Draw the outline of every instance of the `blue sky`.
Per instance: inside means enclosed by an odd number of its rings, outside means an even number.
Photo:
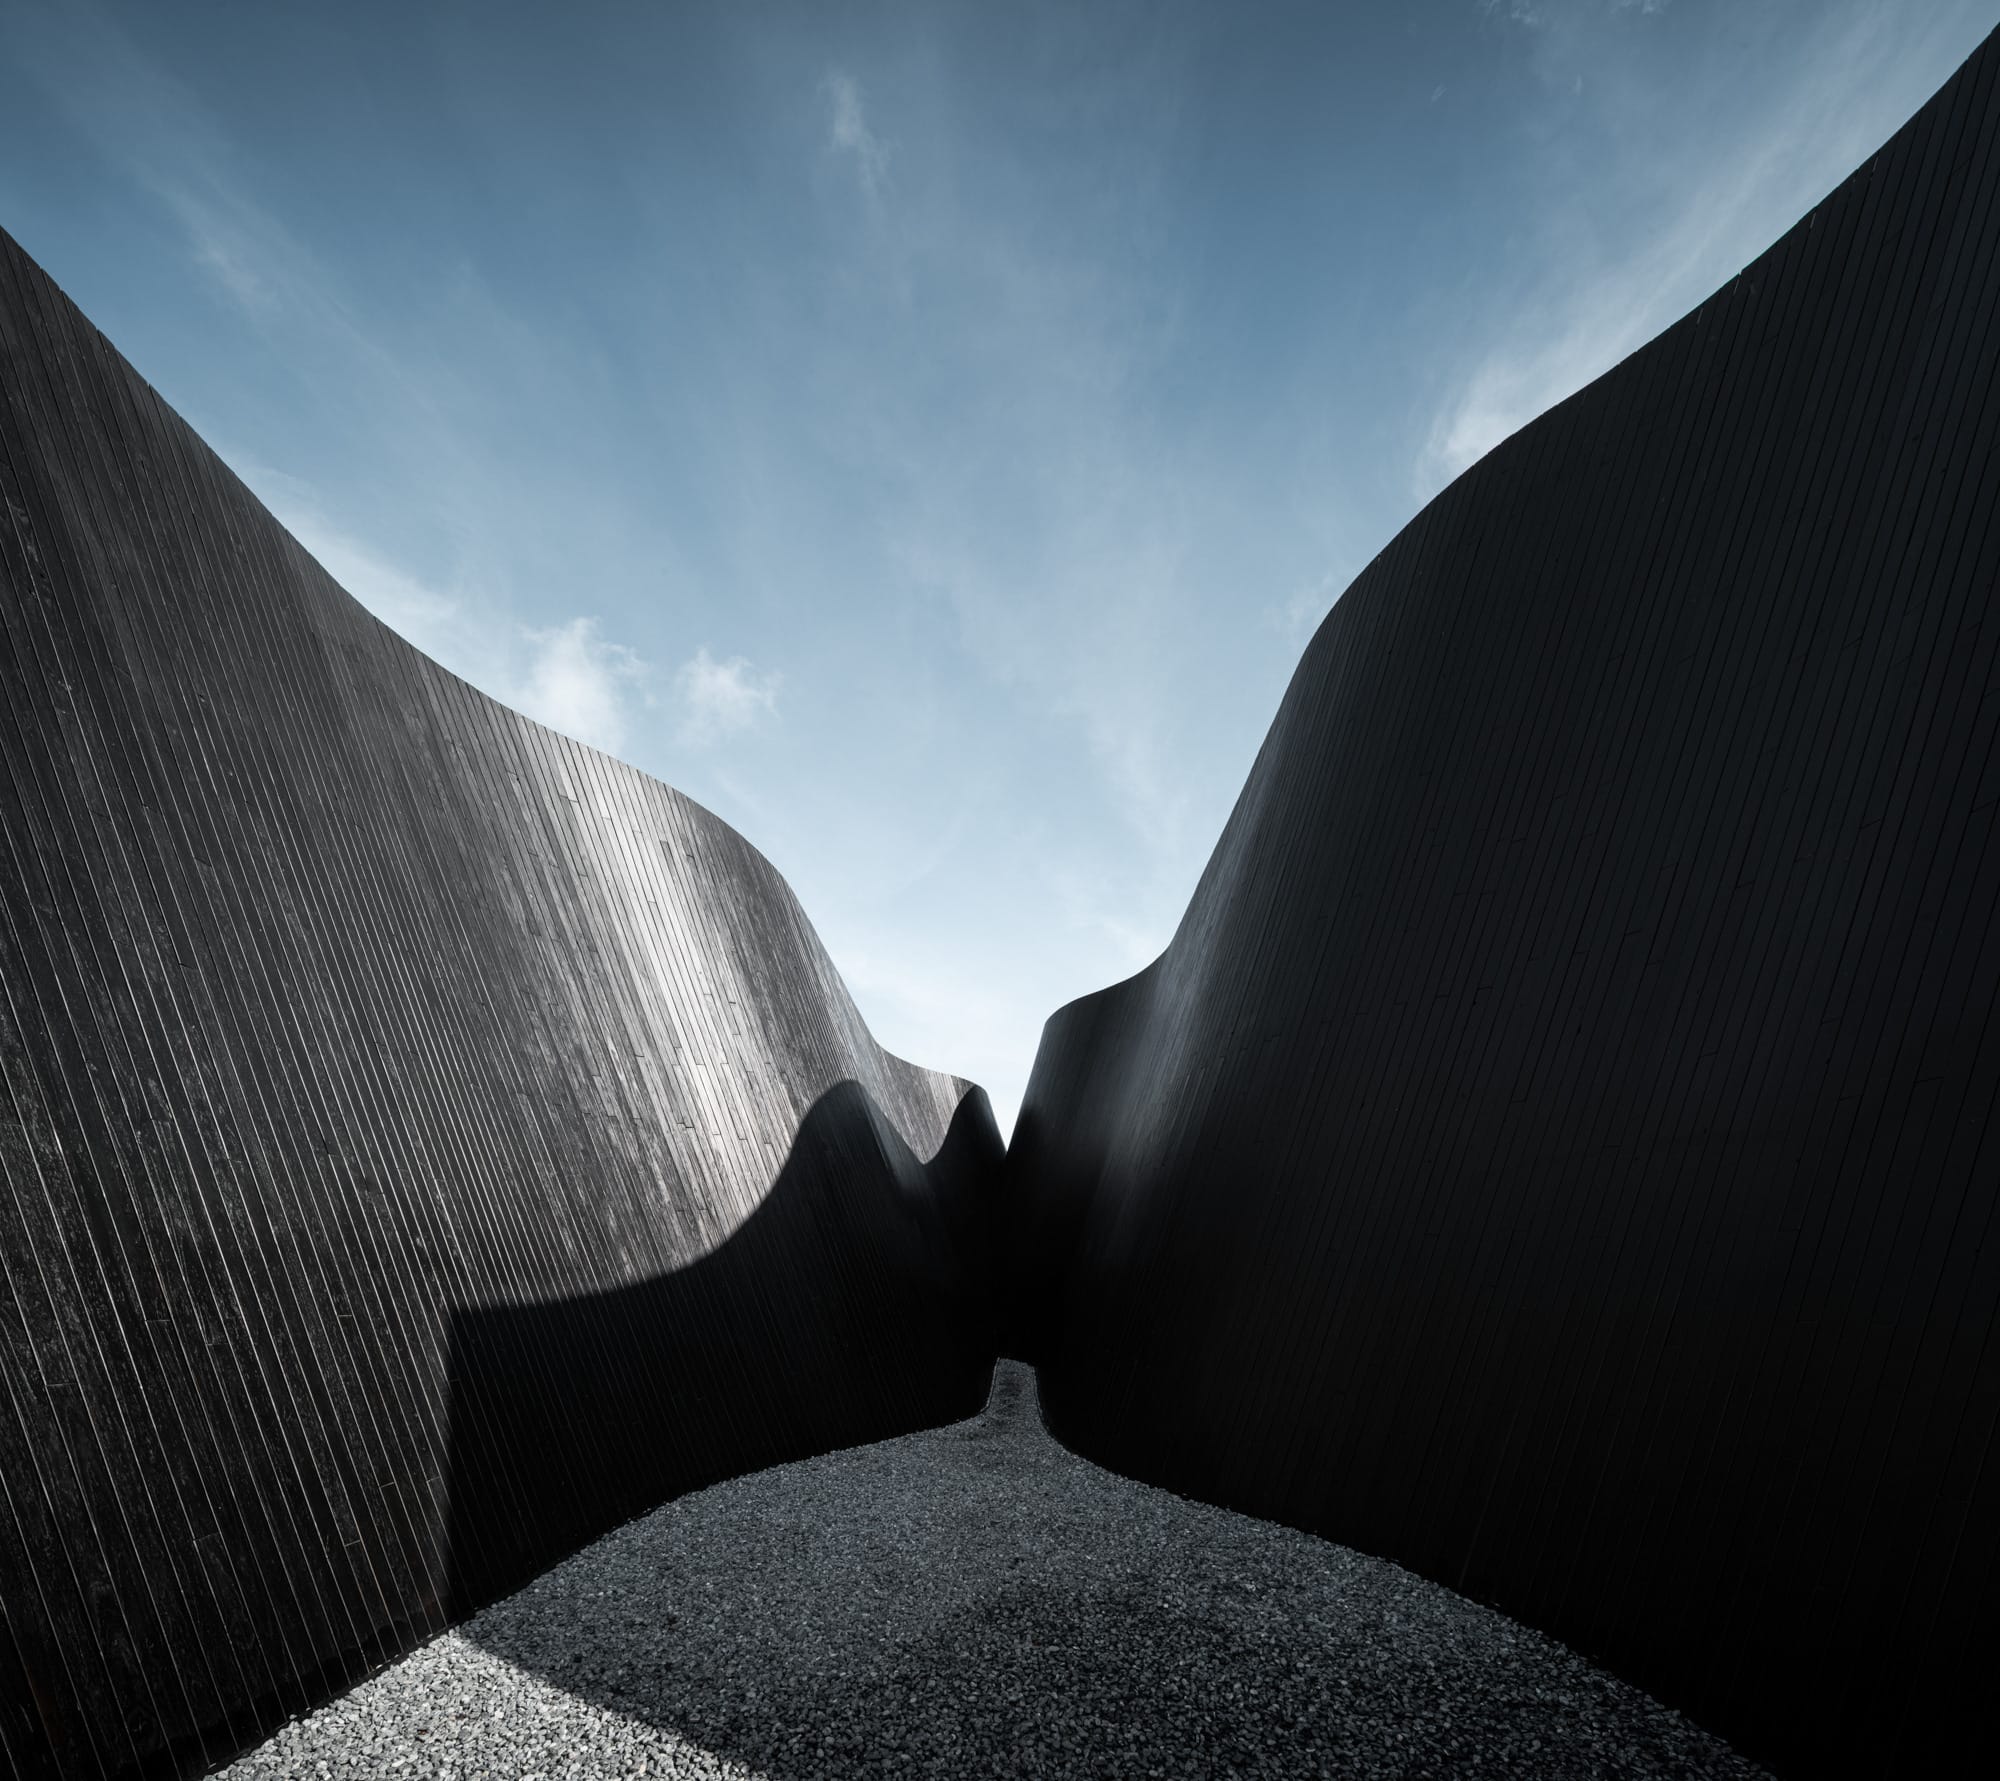
[[[1440,0],[1291,6],[256,4],[0,4],[0,220],[353,593],[424,649],[486,690],[673,783],[741,829],[789,877],[882,1044],[984,1082],[1009,1126],[1047,1014],[1147,963],[1167,943],[1308,636],[1351,578],[1451,475],[1702,299],[1873,151],[2000,20],[1996,0]]]

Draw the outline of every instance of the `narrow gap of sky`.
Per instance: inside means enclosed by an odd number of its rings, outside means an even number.
[[[2000,20],[1995,0],[1385,0],[1373,5],[537,5],[496,0],[328,7],[0,0],[0,220],[360,600],[480,687],[677,785],[736,825],[788,876],[880,1041],[901,1055],[983,1081],[1009,1127],[1047,1014],[1145,964],[1167,943],[1307,638],[1353,576],[1442,484],[1517,426],[1622,358],[1753,257],[1893,132]]]

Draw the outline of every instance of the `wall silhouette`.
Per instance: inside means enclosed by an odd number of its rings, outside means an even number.
[[[71,1777],[202,1765],[437,1629],[459,1607],[664,1495],[742,1463],[951,1420],[978,1408],[990,1346],[980,1283],[966,1274],[1000,1145],[982,1094],[878,1050],[782,879],[738,834],[666,786],[503,708],[420,656],[348,598],[6,237],[0,236],[0,1453],[0,1767]],[[600,1414],[630,1390],[624,1440],[554,1480],[524,1443]],[[757,1216],[791,1157],[784,1217]],[[680,1404],[674,1389],[697,1377],[711,1396]]]
[[[1496,450],[1427,507],[1346,592],[1309,647],[1171,948],[1148,970],[1050,1019],[1014,1140],[1013,1345],[1040,1359],[1050,1425],[1076,1450],[1128,1473],[1385,1554],[1548,1629],[1796,1774],[1973,1773],[1990,1759],[1995,1539],[2000,1539],[2000,1231],[1994,1230],[2000,1074],[2000,751],[2000,479],[1998,47],[1993,39],[1869,164],[1695,313]]]

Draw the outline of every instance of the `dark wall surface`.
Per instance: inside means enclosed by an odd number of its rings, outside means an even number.
[[[781,878],[738,834],[669,788],[490,701],[411,649],[347,597],[5,236],[0,236],[0,1434],[0,1767],[74,1777],[134,1766],[199,1767],[639,1509],[728,1473],[971,1414],[991,1371],[977,1239],[1000,1146],[983,1093],[880,1052]]]
[[[1876,158],[1696,313],[1496,450],[1434,501],[1349,588],[1310,646],[1172,946],[1150,969],[1051,1018],[1011,1150],[1024,1296],[1010,1341],[1040,1359],[1050,1424],[1071,1447],[1125,1472],[1383,1553],[1552,1631],[1793,1773],[1973,1774],[1992,1758],[1994,1560],[1999,1528],[1999,1078],[1999,464],[1999,46],[1992,40]]]

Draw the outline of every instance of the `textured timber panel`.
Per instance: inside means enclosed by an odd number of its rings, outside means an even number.
[[[0,1747],[17,1770],[83,1776],[135,1764],[196,1766],[642,1506],[731,1471],[966,1415],[981,1401],[991,1353],[968,1260],[998,1140],[982,1093],[879,1052],[781,878],[736,833],[667,787],[494,704],[410,649],[344,595],[14,245],[0,236],[0,1356]]]
[[[1147,972],[1057,1013],[1045,1033],[1010,1162],[1025,1207],[1021,1344],[1041,1357],[1051,1424],[1078,1450],[1128,1472],[1379,1551],[1547,1627],[1798,1772],[1936,1772],[1991,1683],[1997,1461],[2000,1123],[1996,644],[2000,49],[1993,39],[1871,163],[1694,315],[1502,446],[1432,503],[1353,584],[1312,642],[1173,944]]]

